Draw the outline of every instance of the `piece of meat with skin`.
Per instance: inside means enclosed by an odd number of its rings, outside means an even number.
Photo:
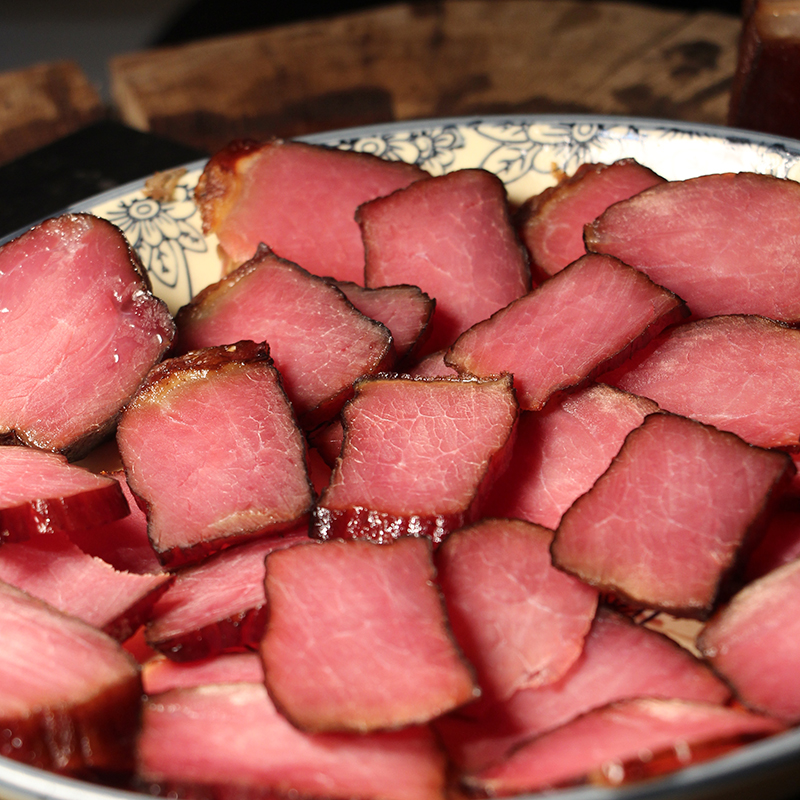
[[[358,382],[355,397],[343,408],[344,443],[329,484],[321,496],[315,509],[311,535],[320,538],[367,538],[381,543],[407,534],[427,536],[438,543],[451,531],[478,519],[483,495],[506,466],[506,457],[513,443],[518,409],[509,377],[486,381],[447,379],[429,380],[387,376]]]
[[[195,199],[202,215],[204,232],[217,234],[230,270],[251,258],[260,243],[264,243],[282,257],[297,263],[313,274],[364,284],[364,250],[359,228],[353,219],[357,207],[365,202],[388,194],[429,175],[419,167],[399,161],[387,161],[370,154],[339,150],[305,143],[274,139],[266,142],[236,141],[219,151],[208,161],[195,189]]]
[[[752,447],[736,436],[676,415],[660,412],[648,416],[642,425],[630,433],[606,473],[564,513],[551,549],[555,565],[638,606],[663,610],[678,616],[705,619],[738,566],[740,552],[746,553],[763,529],[766,514],[794,468],[786,453]]]
[[[741,744],[780,732],[785,728],[776,720],[737,709],[689,701],[642,698],[622,701],[592,711],[561,727],[534,739],[518,748],[504,761],[465,779],[468,789],[494,796],[507,796],[562,786],[591,782],[612,785],[662,772],[666,767],[674,770],[718,755]]]
[[[446,354],[445,362],[463,374],[483,377],[512,372],[521,407],[527,410],[539,410],[555,395],[584,384],[603,371],[607,371],[653,338],[669,325],[682,319],[687,313],[683,301],[619,260],[607,256],[587,255],[546,281],[533,291],[462,334]]]
[[[755,314],[786,322],[800,321],[800,275],[795,266],[800,234],[800,185],[792,180],[745,172],[712,175],[661,184],[613,205],[585,229],[586,249],[616,256],[682,297],[697,318],[729,314]]]
[[[652,399],[664,409],[734,433],[752,444],[764,447],[800,447],[800,411],[794,399],[800,391],[800,331],[758,316],[729,315],[686,323],[663,333],[641,357],[637,356],[602,379],[627,391]]]
[[[127,479],[134,494],[147,505],[149,537],[162,563],[170,567],[197,561],[225,547],[269,533],[280,533],[307,519],[313,502],[305,459],[306,445],[263,343],[242,342],[224,347],[203,349],[166,361],[154,370],[120,419],[117,440]]]
[[[270,618],[260,646],[267,688],[278,709],[299,729],[314,733],[340,731],[362,732],[396,729],[423,723],[476,698],[479,692],[470,669],[449,632],[444,604],[435,584],[431,542],[421,537],[404,537],[388,544],[343,540],[313,542],[270,553],[266,560],[266,592]]]
[[[229,548],[199,564],[176,571],[174,582],[160,598],[146,627],[145,637],[150,646],[175,661],[191,661],[210,657],[220,653],[257,648],[263,633],[267,615],[266,600],[264,592],[264,559],[272,551],[308,541],[307,524],[284,535],[270,536]]]
[[[110,772],[126,771],[132,767],[134,740],[140,717],[141,684],[137,665],[118,643],[97,629],[40,601],[0,581],[0,627],[3,631],[3,645],[0,649],[0,726],[5,732],[0,743],[0,755],[37,767],[63,773],[79,774],[90,768]]]
[[[226,653],[200,660],[189,662],[175,662],[162,655],[155,656],[142,665],[141,674],[143,690],[147,695],[154,696],[173,689],[184,688],[215,684],[246,683],[263,683],[263,668],[259,654],[255,652]]]
[[[520,689],[549,684],[559,679],[580,656],[597,607],[598,591],[552,566],[550,552],[553,531],[521,520],[485,519],[472,526],[453,532],[436,551],[435,562],[453,633],[467,659],[475,668],[484,701],[507,699]]]
[[[510,462],[502,481],[498,481],[487,496],[483,514],[490,516],[524,519],[552,529],[557,528],[562,515],[576,499],[590,489],[596,480],[608,467],[622,445],[626,435],[642,423],[646,415],[658,410],[656,403],[604,385],[593,385],[568,395],[541,412],[523,412],[520,417]]]
[[[520,238],[530,254],[531,267],[541,280],[556,273],[586,253],[583,236],[585,225],[592,222],[614,203],[629,198],[650,187],[664,182],[664,178],[629,157],[610,164],[582,164],[572,176],[563,178],[559,183],[528,199],[516,212],[515,221]]]
[[[151,367],[159,361],[173,339],[174,325],[165,304],[152,295],[146,273],[121,232],[110,222],[85,214],[67,214],[44,222],[0,248],[0,290],[3,320],[0,354],[0,442],[16,442],[78,458],[111,433],[122,406],[133,395]]]
[[[371,288],[400,284],[416,285],[436,301],[427,342],[421,354],[448,347],[460,333],[530,290],[530,277],[525,253],[517,238],[510,220],[505,188],[497,177],[485,170],[467,169],[418,182],[389,196],[364,204],[358,209],[357,218],[362,230],[366,257],[366,285]]]
[[[294,796],[311,798],[381,800],[443,800],[445,785],[445,761],[437,742],[427,727],[411,727],[401,731],[364,734],[322,734],[310,736],[296,729],[275,709],[263,684],[237,683],[171,691],[146,701],[138,750],[139,778],[146,784],[164,787],[164,794],[174,788],[181,796],[195,789],[226,800],[244,796],[259,799]]]
[[[393,356],[391,334],[385,326],[362,315],[334,285],[277,256],[266,247],[260,246],[253,258],[222,280],[206,288],[178,312],[176,319],[178,330],[175,352],[179,354],[206,347],[230,344],[242,340],[265,341],[302,427],[311,428],[334,416],[351,393],[352,382],[364,375],[378,372],[388,365]]]
[[[800,557],[800,500],[794,496],[782,498],[769,520],[763,536],[747,560],[744,573],[744,581],[750,582],[765,575],[775,569]]]
[[[37,535],[76,529],[89,525],[97,525],[121,518],[129,513],[129,507],[119,484],[112,478],[96,474],[68,462],[65,456],[22,446],[0,446],[0,542],[23,541]]]

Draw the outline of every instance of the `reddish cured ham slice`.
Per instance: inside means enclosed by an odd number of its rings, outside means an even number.
[[[263,685],[238,683],[172,691],[146,702],[138,751],[139,776],[143,781],[170,789],[211,791],[214,796],[231,800],[235,797],[265,798],[294,796],[314,798],[381,800],[441,800],[444,793],[444,759],[432,734],[426,727],[415,727],[396,732],[307,735],[293,727],[274,707]]]
[[[264,559],[270,552],[308,540],[307,525],[285,535],[267,537],[227,549],[197,565],[185,568],[176,572],[174,583],[158,601],[146,629],[146,639],[150,646],[176,661],[187,661],[210,657],[219,653],[257,647],[263,634],[267,613],[264,585]]]
[[[265,243],[279,255],[297,263],[313,274],[364,283],[364,249],[354,215],[358,205],[390,193],[428,175],[418,167],[401,162],[389,162],[372,155],[274,139],[264,143],[236,141],[214,155],[207,164],[197,186],[195,198],[202,214],[204,232],[216,234],[228,261],[234,267],[250,259],[261,242]]]
[[[796,560],[750,584],[734,596],[730,603],[711,620],[699,637],[700,649],[713,666],[732,686],[740,699],[749,706],[791,724],[800,723],[800,693],[796,678],[800,657],[800,616],[796,613],[800,594],[800,561]]]
[[[367,538],[377,541],[388,541],[408,533],[427,536],[438,543],[451,531],[478,518],[481,496],[505,464],[505,455],[513,440],[518,407],[508,378],[486,381],[432,380],[388,377],[360,381],[354,398],[343,410],[345,437],[342,454],[315,509],[312,535],[322,538]]]
[[[163,656],[155,656],[142,665],[141,673],[143,689],[146,694],[152,696],[174,689],[216,684],[245,683],[263,683],[263,668],[260,657],[255,651],[223,654],[201,660],[183,663],[173,661]]]
[[[525,254],[515,235],[509,216],[505,188],[497,177],[485,171],[470,169],[420,181],[403,190],[361,206],[357,218],[362,230],[366,255],[366,285],[371,288],[399,284],[416,285],[437,301],[425,350],[429,352],[449,346],[460,333],[526,293],[530,287],[530,278]]]
[[[577,386],[614,365],[686,314],[684,303],[670,292],[655,284],[642,274],[611,257],[587,255],[552,277],[535,290],[462,334],[448,352],[444,361],[462,373],[480,376],[513,373],[521,407],[530,410],[540,410],[553,394]]]
[[[665,410],[690,417],[738,435],[750,443],[764,447],[797,447],[800,443],[800,410],[794,399],[800,391],[800,332],[761,317],[732,315],[687,323],[664,333],[646,352],[604,379],[623,389],[652,399]]]
[[[107,221],[87,215],[66,215],[47,221],[0,248],[0,292],[3,318],[2,343],[0,350],[0,441],[18,441],[42,449],[62,452],[75,459],[111,432],[121,407],[132,396],[152,366],[159,361],[171,342],[175,327],[164,303],[152,296],[146,274],[121,232]]]
[[[562,676],[579,657],[597,607],[597,591],[552,566],[549,549],[553,536],[552,531],[522,520],[485,520],[451,534],[436,552],[435,562],[453,633],[468,660],[475,668],[483,699],[506,699],[519,689],[552,683]]]
[[[392,339],[388,329],[358,312],[336,287],[261,246],[253,258],[230,275],[200,293],[177,314],[178,336],[177,351],[182,353],[205,347],[230,344],[241,340],[266,341],[272,358],[281,375],[284,387],[303,427],[312,427],[336,414],[351,391],[352,384],[359,377],[377,372],[387,364],[391,354]]]
[[[588,250],[610,254],[642,271],[683,298],[696,318],[739,313],[760,315],[783,321],[800,320],[800,275],[795,267],[800,228],[800,187],[796,181],[749,173],[711,175],[661,184],[612,206],[586,228],[585,239]]]
[[[75,773],[87,768],[110,771],[128,770],[132,764],[134,737],[138,729],[141,689],[137,665],[117,642],[95,628],[46,604],[0,581],[0,628],[3,632],[3,645],[0,649],[0,725],[5,732],[0,743],[0,755],[42,768]]]
[[[648,168],[629,158],[609,164],[582,164],[574,174],[526,201],[516,213],[517,230],[531,257],[531,267],[544,278],[557,272],[584,255],[586,251],[583,238],[584,226],[597,218],[612,204],[631,197],[650,187],[665,182],[662,178]]]
[[[767,717],[720,706],[682,701],[643,698],[623,701],[593,711],[520,747],[508,759],[469,778],[466,783],[471,790],[484,792],[493,796],[504,796],[591,781],[614,785],[630,779],[659,773],[667,767],[677,769],[719,754],[740,744],[782,731],[780,723]],[[650,754],[646,761],[642,759],[642,753]]]
[[[269,608],[268,625],[260,646],[268,691],[278,707],[298,728],[311,732],[342,731],[363,732],[422,724],[479,696],[469,668],[448,631],[444,604],[433,582],[435,574],[431,556],[431,543],[423,538],[406,537],[382,546],[364,541],[313,542],[274,552],[266,560],[266,591]]]
[[[520,518],[553,529],[557,528],[563,514],[576,499],[590,489],[596,480],[608,467],[622,445],[626,435],[642,423],[646,415],[659,409],[653,402],[604,385],[593,385],[565,397],[542,412],[525,412],[521,414],[510,462],[502,481],[497,482],[486,499],[484,514],[499,517]]]
[[[638,605],[666,610],[680,616],[703,618],[711,612],[723,581],[735,569],[739,550],[748,545],[748,534],[759,525],[773,495],[778,493],[794,468],[786,454],[752,447],[734,435],[676,415],[655,413],[629,435],[613,463],[588,492],[578,499],[563,516],[552,547],[554,563],[595,586],[608,589]]]
[[[87,525],[98,525],[123,517],[130,512],[119,484],[112,478],[94,474],[78,466],[69,464],[64,456],[20,446],[1,446],[0,451],[0,541],[23,541],[35,535],[77,529]]]
[[[416,363],[412,368],[407,371],[410,376],[415,377],[429,378],[450,377],[458,377],[457,371],[445,364],[444,358],[447,351],[441,350],[426,356]]]
[[[195,561],[219,549],[269,532],[278,533],[295,525],[308,515],[313,500],[305,460],[305,443],[264,346],[241,341],[235,345],[201,350],[165,362],[153,371],[120,420],[117,442],[131,489],[147,506],[149,535],[162,563],[172,566]]]

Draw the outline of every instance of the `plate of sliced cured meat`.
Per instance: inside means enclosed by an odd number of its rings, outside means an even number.
[[[191,800],[414,800],[545,796],[571,800],[793,796],[800,786],[800,491],[796,461],[800,446],[800,143],[741,131],[645,119],[523,116],[419,121],[332,132],[294,141],[234,142],[211,157],[87,200],[4,241],[0,257],[0,797],[16,800],[132,800],[145,795]]]

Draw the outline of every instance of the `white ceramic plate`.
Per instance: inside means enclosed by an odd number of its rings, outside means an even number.
[[[572,173],[582,162],[610,162],[630,156],[670,180],[718,172],[754,171],[800,180],[800,142],[725,128],[655,120],[584,116],[520,116],[424,120],[351,129],[305,137],[305,141],[373,153],[386,158],[416,163],[435,175],[466,167],[483,167],[501,176],[513,201],[519,202],[555,183],[557,171]],[[215,237],[204,237],[192,194],[204,162],[189,163],[172,200],[161,203],[145,196],[143,179],[74,205],[66,211],[88,211],[111,220],[123,230],[147,268],[155,291],[175,311],[201,289],[221,277]],[[800,730],[796,730],[742,748],[725,757],[679,771],[671,775],[618,790],[586,787],[547,794],[554,800],[691,800],[703,798],[748,798],[768,800],[800,794]],[[141,800],[142,795],[116,791],[57,776],[0,757],[0,798],[19,800]]]

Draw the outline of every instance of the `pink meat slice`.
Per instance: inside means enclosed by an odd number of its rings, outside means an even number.
[[[267,613],[264,585],[264,559],[270,552],[308,540],[307,525],[284,535],[271,536],[229,548],[197,565],[186,567],[176,572],[174,582],[158,600],[146,629],[146,639],[149,645],[175,661],[188,661],[211,657],[220,653],[257,647],[263,634]]]
[[[752,447],[736,436],[685,418],[657,412],[631,433],[613,463],[588,492],[579,498],[563,516],[552,547],[554,563],[593,585],[610,590],[638,605],[670,611],[677,615],[703,618],[710,614],[724,579],[735,569],[739,551],[749,546],[748,535],[752,535],[793,467],[786,453]]]
[[[800,692],[795,678],[800,662],[800,621],[796,612],[800,591],[800,561],[796,560],[775,570],[741,590],[708,624],[699,637],[699,646],[714,668],[729,682],[740,699],[749,706],[791,724],[800,723]]]
[[[312,535],[320,538],[361,537],[384,542],[405,534],[425,535],[438,542],[451,531],[478,518],[482,494],[505,466],[505,456],[512,443],[518,409],[509,378],[485,381],[442,379],[430,380],[388,376],[359,382],[354,399],[343,409],[345,436],[341,457],[315,509]]]
[[[422,724],[479,696],[472,674],[448,631],[444,604],[433,582],[435,573],[428,539],[406,536],[388,544],[342,540],[315,542],[277,551],[267,556],[266,587],[270,619],[260,647],[268,691],[280,710],[296,727],[311,732],[353,731],[363,732]]]
[[[291,797],[379,800],[441,800],[444,792],[444,759],[431,732],[425,727],[414,727],[395,732],[308,735],[296,729],[274,707],[263,685],[241,683],[226,685],[212,685],[167,692],[145,703],[138,753],[140,779],[176,791],[206,790],[225,800],[245,795],[252,798]]]
[[[406,372],[411,376],[426,378],[455,377],[458,375],[457,371],[445,363],[444,359],[446,352],[445,350],[439,350],[426,356],[421,359]]]
[[[566,177],[557,184],[530,198],[521,206],[516,215],[516,223],[519,234],[531,257],[531,267],[544,278],[557,272],[586,253],[583,236],[585,225],[592,222],[614,203],[629,198],[650,187],[665,182],[657,173],[629,158],[609,164],[582,164],[571,177]]]
[[[366,255],[366,285],[372,288],[397,284],[417,285],[436,301],[426,353],[448,347],[460,333],[526,293],[531,287],[526,255],[517,239],[510,220],[505,189],[501,181],[489,172],[470,169],[420,181],[403,190],[361,206],[357,218],[362,230]]]
[[[587,638],[583,652],[567,673],[555,683],[519,691],[503,703],[457,710],[437,720],[435,726],[443,741],[450,757],[463,772],[477,772],[507,757],[517,746],[588,712],[612,702],[635,697],[656,697],[722,704],[730,699],[730,690],[703,662],[665,636],[639,625],[608,609],[600,608]]]
[[[538,288],[462,334],[448,352],[444,361],[461,373],[483,377],[512,372],[521,407],[530,410],[540,410],[552,395],[582,384],[630,355],[669,325],[683,318],[686,312],[683,302],[670,292],[655,284],[644,275],[610,256],[587,255],[549,279]]]
[[[506,796],[590,781],[613,785],[663,771],[666,765],[676,769],[705,759],[704,753],[717,755],[739,744],[780,732],[783,727],[775,720],[740,710],[708,704],[683,701],[643,698],[621,701],[591,712],[520,747],[504,762],[490,767],[464,781],[473,792],[481,791],[493,796]],[[649,754],[647,761],[642,758],[643,752]]]
[[[241,340],[266,341],[287,393],[303,426],[311,427],[335,415],[349,394],[354,381],[363,375],[375,373],[387,365],[391,355],[392,339],[388,329],[360,313],[336,287],[261,246],[254,257],[227,277],[203,290],[177,314],[178,337],[176,352],[181,353],[205,347],[230,344]]]
[[[169,359],[153,371],[120,420],[117,441],[131,490],[147,505],[149,537],[162,562],[170,567],[195,561],[223,547],[269,533],[278,533],[297,524],[308,516],[313,501],[305,460],[305,443],[264,346],[241,341],[235,345],[195,351],[180,358]]]
[[[665,410],[693,418],[737,434],[750,443],[765,447],[800,446],[800,411],[794,399],[800,391],[800,331],[758,316],[730,315],[687,323],[665,332],[647,352],[603,379],[623,389],[652,399]]]
[[[559,679],[580,656],[597,607],[598,591],[553,567],[550,559],[551,530],[519,520],[487,519],[452,533],[437,550],[435,562],[453,633],[467,659],[475,668],[483,699],[506,699],[520,689],[549,684]]]
[[[646,415],[659,409],[653,402],[604,385],[593,385],[568,395],[541,412],[523,412],[520,417],[511,459],[502,481],[497,482],[487,497],[483,512],[489,516],[524,519],[552,529],[557,528],[563,514],[576,499],[590,489],[598,477],[606,470],[621,447],[627,434],[642,423]]]
[[[234,142],[214,155],[207,164],[197,186],[195,197],[202,215],[205,234],[215,233],[232,267],[249,260],[262,242],[284,258],[299,264],[314,274],[364,284],[364,251],[359,228],[354,219],[356,208],[363,203],[390,193],[428,175],[421,168],[398,161],[386,161],[369,154],[274,139],[263,143],[244,141]]]
[[[65,215],[45,222],[0,248],[0,293],[2,297],[3,341],[0,356],[0,438],[66,454],[76,459],[111,432],[121,407],[132,396],[152,366],[159,361],[173,339],[174,325],[165,305],[151,294],[146,273],[120,231],[108,222],[88,215]]]
[[[174,689],[216,684],[245,683],[263,683],[263,668],[259,654],[255,652],[226,653],[200,660],[189,662],[175,662],[163,656],[155,656],[142,665],[141,673],[143,689],[146,694],[152,696]]]
[[[95,628],[42,602],[0,581],[0,628],[3,632],[3,645],[0,649],[0,724],[5,733],[0,741],[0,755],[37,767],[64,772],[78,773],[88,768],[111,771],[127,770],[131,767],[134,739],[138,726],[142,689],[136,664],[117,642]]]
[[[585,239],[588,250],[611,254],[642,271],[683,298],[696,318],[739,313],[760,315],[783,321],[800,320],[800,273],[794,268],[800,235],[800,186],[795,181],[750,173],[712,175],[661,184],[612,206],[586,228]]]
[[[21,446],[0,446],[0,541],[23,541],[35,535],[77,529],[87,525],[97,525],[121,518],[129,513],[129,507],[119,485],[113,478],[95,474],[81,467],[70,464],[64,456]]]

